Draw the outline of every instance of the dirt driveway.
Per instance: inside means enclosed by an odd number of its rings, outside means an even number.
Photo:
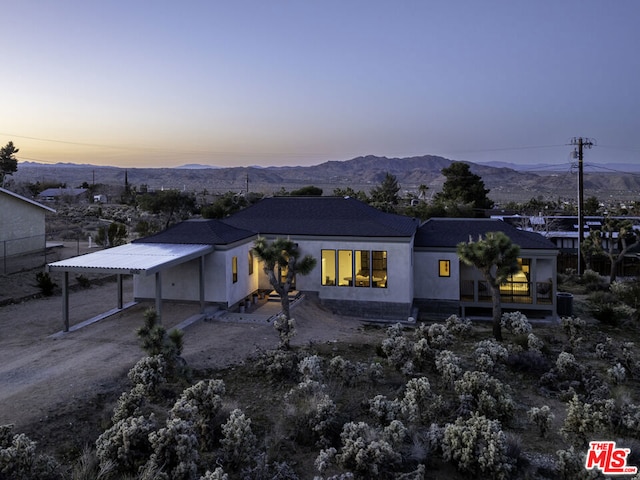
[[[143,355],[135,331],[142,324],[144,310],[153,304],[142,303],[98,322],[67,334],[52,335],[62,330],[62,300],[59,295],[0,307],[0,424],[14,423],[17,431],[33,431],[33,425],[45,423],[59,411],[72,412],[75,405],[81,405],[126,386],[125,374]],[[213,320],[196,322],[185,329],[183,356],[192,368],[214,368],[242,362],[259,349],[275,348],[279,339],[271,324],[237,323]],[[299,328],[292,344],[357,339],[363,323],[353,318],[330,315],[313,302],[303,301],[291,310]],[[76,324],[115,307],[117,302],[117,289],[115,281],[70,294],[70,324]],[[163,325],[171,327],[198,313],[198,304],[164,303],[163,308]],[[124,302],[132,301],[131,280],[124,280]]]

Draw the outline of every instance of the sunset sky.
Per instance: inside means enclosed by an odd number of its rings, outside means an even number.
[[[599,145],[588,152],[587,161],[639,163],[640,101],[640,3],[636,0],[468,0],[315,0],[201,0],[170,1],[158,0],[8,0],[3,2],[0,50],[4,68],[1,77],[0,145],[13,140],[20,161],[68,162],[137,167],[156,167],[198,163],[225,166],[248,165],[307,165],[371,154],[394,157],[434,154],[454,160],[570,164],[571,137],[593,137]]]

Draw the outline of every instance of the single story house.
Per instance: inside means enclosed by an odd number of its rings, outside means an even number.
[[[406,319],[416,314],[416,307],[425,312],[464,313],[470,307],[491,308],[485,285],[476,270],[461,263],[456,254],[457,243],[490,231],[503,231],[521,247],[521,271],[501,288],[505,308],[543,310],[555,315],[556,263],[557,247],[540,235],[521,231],[499,220],[475,219],[432,219],[421,225],[417,219],[380,211],[356,199],[347,197],[273,197],[265,199],[222,220],[187,220],[155,235],[137,240],[130,244],[50,264],[48,269],[62,272],[90,270],[134,275],[134,297],[139,300],[155,298],[158,310],[163,300],[200,301],[203,311],[205,303],[213,303],[228,309],[234,309],[260,290],[272,288],[258,260],[252,253],[253,244],[259,236],[269,239],[286,238],[296,242],[303,256],[309,254],[317,260],[316,268],[308,275],[295,278],[295,289],[317,298],[325,307],[342,314],[390,320]],[[138,251],[123,251],[135,247]]]
[[[57,188],[49,188],[42,191],[38,196],[41,201],[52,202],[68,201],[69,202],[78,202],[87,201],[87,189],[83,188],[65,188],[59,187]]]
[[[22,254],[44,249],[46,245],[45,214],[49,212],[55,213],[54,209],[29,199],[6,189],[0,187],[0,256],[5,257]]]

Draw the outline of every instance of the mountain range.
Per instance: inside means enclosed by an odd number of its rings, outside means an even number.
[[[289,191],[308,185],[314,185],[323,189],[325,194],[331,194],[335,188],[350,188],[367,192],[381,182],[388,172],[395,176],[403,191],[417,193],[419,185],[427,185],[429,195],[440,190],[445,179],[441,171],[452,163],[450,159],[432,155],[398,158],[392,158],[369,155],[342,161],[329,161],[313,166],[231,167],[214,167],[207,165],[189,164],[173,168],[128,168],[67,163],[45,164],[30,162],[20,162],[16,173],[11,178],[14,183],[58,182],[75,187],[84,183],[108,186],[124,186],[126,176],[130,186],[146,185],[151,189],[176,189],[188,191],[216,193],[253,191],[269,194],[283,190]],[[568,163],[563,165],[524,165],[497,163],[469,163],[472,172],[480,176],[490,191],[489,196],[498,203],[510,201],[526,201],[532,198],[559,199],[575,199],[577,192],[577,168]],[[640,190],[640,167],[629,164],[620,164],[601,166],[585,164],[584,177],[585,197],[594,196],[604,201],[610,198],[626,201],[636,199]]]

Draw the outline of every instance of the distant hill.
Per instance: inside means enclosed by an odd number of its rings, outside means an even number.
[[[443,157],[429,155],[401,158],[391,158],[369,155],[342,161],[330,161],[310,166],[252,167],[216,167],[190,164],[174,168],[127,168],[69,164],[40,164],[21,161],[11,181],[26,183],[39,181],[62,182],[71,187],[80,186],[83,182],[119,186],[124,186],[125,170],[131,186],[147,185],[151,189],[176,189],[196,192],[223,193],[230,191],[240,192],[248,190],[270,194],[283,189],[289,191],[308,185],[314,185],[323,189],[325,195],[331,194],[335,188],[350,188],[367,191],[381,182],[387,172],[395,176],[403,190],[417,192],[419,185],[427,185],[430,195],[440,190],[445,179],[440,171],[453,162]],[[548,170],[541,165],[526,166],[500,163],[484,164],[469,163],[473,172],[481,177],[495,202],[522,201],[540,197],[556,200],[560,198],[575,199],[577,186],[577,174],[565,165],[563,170]],[[622,200],[636,199],[640,190],[640,175],[617,173],[611,165],[609,171],[592,171],[585,166],[585,196],[610,197]]]

